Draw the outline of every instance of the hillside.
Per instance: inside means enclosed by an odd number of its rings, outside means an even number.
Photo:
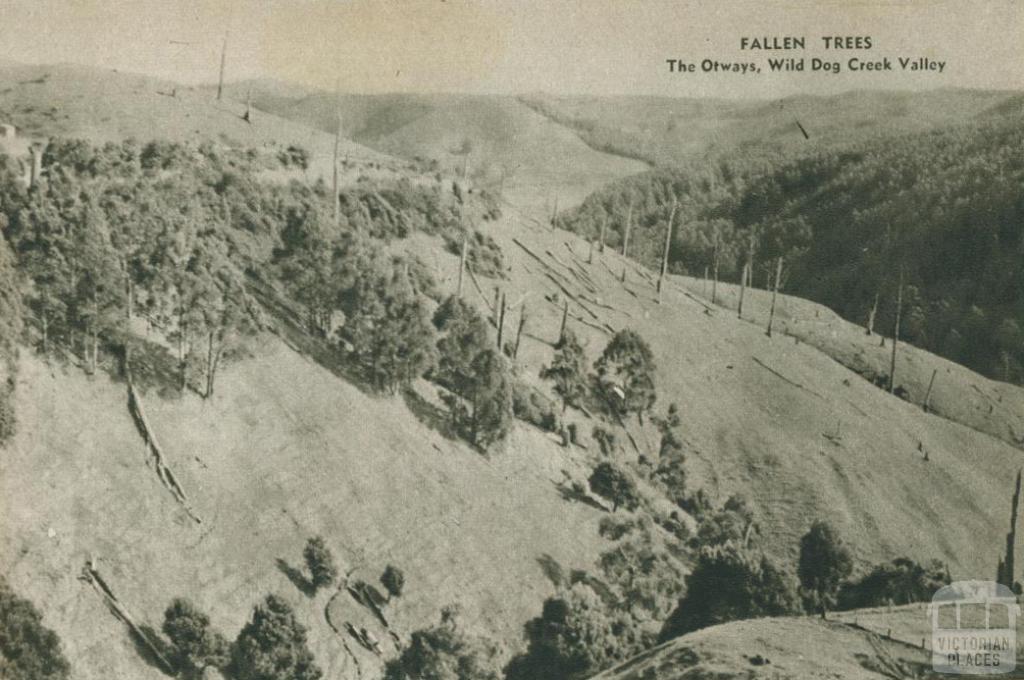
[[[872,383],[887,358],[877,339],[816,303],[782,294],[777,301],[774,335],[764,334],[770,293],[749,290],[742,320],[731,310],[736,289],[683,276],[670,275],[659,301],[652,272],[608,249],[591,254],[587,235],[550,228],[548,197],[570,206],[595,187],[643,166],[592,150],[570,132],[508,99],[450,98],[379,136],[380,147],[406,157],[441,153],[467,136],[482,158],[519,160],[499,212],[478,192],[463,196],[444,167],[441,177],[373,152],[346,176],[337,217],[325,190],[268,182],[261,154],[225,154],[184,146],[96,149],[54,144],[45,193],[4,186],[5,235],[25,277],[26,323],[14,392],[20,426],[0,457],[0,571],[60,635],[77,678],[166,678],[113,614],[97,581],[79,578],[88,562],[138,623],[157,627],[172,597],[188,596],[232,639],[266,593],[280,593],[309,631],[309,646],[326,677],[371,678],[450,603],[460,605],[465,629],[495,641],[501,662],[524,649],[524,628],[566,584],[599,580],[605,554],[628,544],[609,537],[608,520],[643,523],[662,544],[677,540],[701,520],[669,501],[652,470],[659,457],[659,419],[676,403],[687,493],[703,490],[717,509],[734,493],[749,499],[761,547],[791,574],[801,536],[815,519],[828,519],[853,549],[857,573],[898,556],[944,561],[953,578],[991,578],[1001,552],[1024,424],[1024,389],[986,379],[923,350],[901,344],[896,373],[909,398],[889,394]],[[876,641],[839,624],[789,618],[721,625],[669,643],[607,676],[624,680],[656,663],[699,663],[693,677],[779,670],[798,678],[828,673],[873,678]],[[472,243],[461,296],[480,312],[482,335],[502,381],[535,390],[553,418],[575,426],[576,444],[511,416],[515,395],[502,392],[508,436],[490,449],[458,429],[460,396],[435,365],[401,363],[439,349],[435,312],[459,284],[459,243]],[[652,414],[618,421],[582,407],[559,410],[541,369],[551,363],[563,318],[581,342],[588,370],[617,330],[632,329],[651,345],[657,397]],[[305,596],[298,575],[304,542],[321,533],[348,579],[376,583],[386,564],[398,564],[408,577],[404,594],[384,607],[396,639],[344,589]],[[144,104],[90,132],[82,126],[92,102],[83,89],[81,108],[33,129],[35,109],[16,121],[38,134],[90,134],[99,143],[136,130],[196,142],[162,114],[164,94],[139,93]],[[625,468],[637,484],[638,508],[614,508],[585,490],[592,468],[610,459]],[[273,151],[301,132],[327,160],[331,135],[260,113],[256,125]],[[508,362],[494,350],[499,299],[505,299],[504,340],[522,327],[522,346]],[[341,625],[365,626],[381,643],[382,656],[360,647]],[[182,96],[188,118],[224,111]],[[125,364],[136,378],[147,419],[125,383]],[[928,413],[918,405],[933,370],[938,373]],[[110,102],[125,106],[124,78],[114,75]],[[162,461],[140,434],[140,420],[158,437]],[[604,453],[594,429],[613,432],[618,443]],[[384,163],[387,177],[358,179],[368,165]],[[829,654],[823,661],[800,656],[802,643]],[[400,343],[412,327],[431,347]],[[217,365],[214,346],[238,339]],[[249,129],[234,113],[225,129]],[[184,348],[188,323],[201,329]],[[759,653],[772,664],[754,668]]]
[[[580,202],[587,194],[615,178],[643,171],[646,164],[590,149],[574,131],[531,110],[513,97],[452,95],[341,95],[313,92],[297,97],[292,89],[273,82],[257,81],[232,84],[227,91],[238,101],[251,94],[254,105],[279,116],[333,132],[340,109],[347,135],[360,143],[403,158],[437,162],[445,172],[460,172],[468,149],[469,170],[475,181],[488,186],[499,187],[518,203],[534,203],[552,210],[556,201],[563,207]]]
[[[857,680],[880,680],[884,678],[930,677],[931,660],[928,652],[906,642],[887,638],[885,630],[865,630],[834,621],[822,621],[812,618],[763,619],[735,622],[702,630],[666,643],[620,665],[594,676],[594,680],[701,680],[798,678],[802,680],[833,678]],[[924,612],[916,608],[912,612],[927,624]]]
[[[854,91],[832,96],[797,95],[773,101],[693,99],[662,97],[593,97],[532,94],[519,97],[524,104],[573,129],[594,148],[644,160],[661,166],[690,165],[740,151],[750,158],[770,161],[805,152],[807,145],[819,147],[869,139],[876,136],[920,132],[977,118],[1020,111],[1019,92],[940,89],[921,92]]]
[[[72,65],[24,65],[8,62],[0,64],[0,121],[17,126],[20,135],[39,138],[55,136],[84,138],[98,143],[134,138],[143,142],[155,139],[198,142],[206,140],[235,147],[284,149],[291,145],[301,146],[310,152],[312,173],[328,176],[334,136],[270,114],[260,113],[250,124],[243,120],[245,101],[216,100],[212,93],[141,75]],[[346,139],[342,153],[355,161],[399,165],[396,161]]]

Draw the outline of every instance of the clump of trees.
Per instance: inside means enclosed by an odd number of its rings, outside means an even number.
[[[512,659],[506,668],[505,680],[530,680],[543,677],[553,680],[580,680],[631,656],[649,646],[649,642],[633,620],[623,611],[609,608],[592,588],[584,583],[577,583],[562,594],[545,600],[541,615],[525,624],[526,652]]]
[[[319,680],[323,675],[307,645],[307,630],[296,618],[292,609],[284,600],[275,595],[268,595],[263,602],[255,607],[251,620],[242,628],[233,646],[229,674],[237,680]]]
[[[444,398],[448,406],[453,426],[465,433],[469,440],[483,449],[503,439],[511,427],[513,412],[513,382],[507,361],[493,346],[488,334],[487,323],[474,308],[459,297],[453,296],[446,299],[435,312],[433,322],[440,336],[437,345],[439,360],[436,375],[438,382],[448,390]]]
[[[848,580],[841,585],[837,596],[838,608],[843,610],[849,609],[890,605],[899,605],[929,601],[938,589],[952,581],[947,568],[936,559],[921,565],[910,558],[901,557],[890,562],[876,565],[858,579]]]
[[[801,585],[800,594],[808,611],[819,611],[824,619],[828,609],[835,606],[837,594],[841,583],[851,574],[853,566],[852,555],[834,528],[824,521],[816,521],[801,539],[797,572]]]
[[[64,655],[60,640],[56,633],[43,624],[41,615],[32,602],[17,595],[4,578],[0,576],[0,674],[12,680],[64,680],[70,676],[70,665]]]
[[[318,535],[308,539],[303,551],[303,557],[310,574],[310,583],[314,591],[328,587],[337,579],[339,572],[332,552],[327,545],[325,539]]]
[[[642,424],[644,414],[650,411],[656,400],[654,377],[656,367],[650,347],[637,332],[624,328],[614,335],[594,365],[597,374],[596,381],[597,393],[611,414],[619,418],[635,415]]]
[[[551,364],[541,370],[540,378],[553,381],[555,393],[561,398],[563,412],[570,406],[579,407],[581,399],[587,394],[587,377],[586,358],[582,347],[573,330],[566,328],[555,347],[555,354]]]
[[[594,469],[588,481],[590,487],[593,492],[612,503],[614,513],[620,507],[630,510],[635,510],[639,505],[640,500],[635,481],[624,469],[608,461],[604,461],[598,464]]]
[[[207,667],[222,669],[226,667],[230,660],[230,645],[225,637],[211,628],[209,617],[188,600],[176,597],[165,611],[162,630],[169,640],[171,653],[168,661],[176,668],[188,677],[196,677]]]
[[[386,662],[384,680],[420,680],[426,678],[461,680],[497,680],[501,677],[497,659],[497,650],[494,645],[465,631],[454,609],[446,608],[438,625],[413,632],[409,643],[398,657]]]
[[[662,641],[706,627],[734,620],[794,614],[799,610],[796,589],[789,576],[764,554],[754,550],[747,550],[732,542],[706,548],[699,552],[696,563],[686,581],[686,594],[680,599],[676,609],[665,622],[660,635]]]

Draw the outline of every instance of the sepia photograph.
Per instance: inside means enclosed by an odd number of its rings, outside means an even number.
[[[1022,475],[1024,471],[1024,4],[1019,0],[730,0],[0,0],[0,680],[908,680],[968,676],[1024,677]]]

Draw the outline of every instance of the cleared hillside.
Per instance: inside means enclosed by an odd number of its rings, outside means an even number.
[[[644,163],[591,149],[572,130],[531,110],[513,97],[453,95],[340,95],[318,92],[297,96],[293,89],[274,82],[256,81],[235,84],[227,89],[239,101],[251,92],[255,105],[280,116],[333,132],[340,110],[347,135],[360,143],[399,157],[436,161],[446,172],[460,172],[468,152],[469,172],[476,182],[501,189],[519,204],[545,205],[547,210],[579,203],[587,194],[613,179],[646,170]]]
[[[886,638],[884,630],[879,634],[834,621],[823,621],[812,618],[741,620],[702,630],[666,643],[596,676],[593,680],[663,680],[796,679],[805,680],[831,678],[858,680],[879,680],[883,678],[930,677],[931,660],[929,651]],[[923,612],[916,610],[917,614],[925,621]]]
[[[147,76],[73,65],[24,65],[0,62],[0,121],[18,126],[20,135],[41,138],[56,136],[83,138],[98,143],[134,138],[143,142],[155,139],[193,142],[210,141],[235,147],[283,149],[290,145],[299,145],[311,153],[311,173],[328,175],[333,148],[333,135],[264,112],[255,112],[251,123],[244,120],[244,100],[216,100],[213,94],[200,88],[191,88]],[[356,161],[397,165],[396,161],[346,139],[341,152]]]

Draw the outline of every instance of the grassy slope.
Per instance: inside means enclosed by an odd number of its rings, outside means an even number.
[[[297,143],[311,153],[311,173],[328,174],[333,147],[333,135],[267,113],[257,112],[251,125],[242,120],[245,104],[226,98],[218,103],[211,93],[140,75],[69,65],[29,66],[0,62],[0,121],[14,123],[19,129],[19,134],[34,137],[65,136],[86,138],[96,143],[133,137],[141,141],[160,139],[195,142],[209,140],[234,146],[281,148]],[[342,152],[354,160],[395,164],[395,160],[346,140]],[[169,96],[176,88],[176,96]]]

